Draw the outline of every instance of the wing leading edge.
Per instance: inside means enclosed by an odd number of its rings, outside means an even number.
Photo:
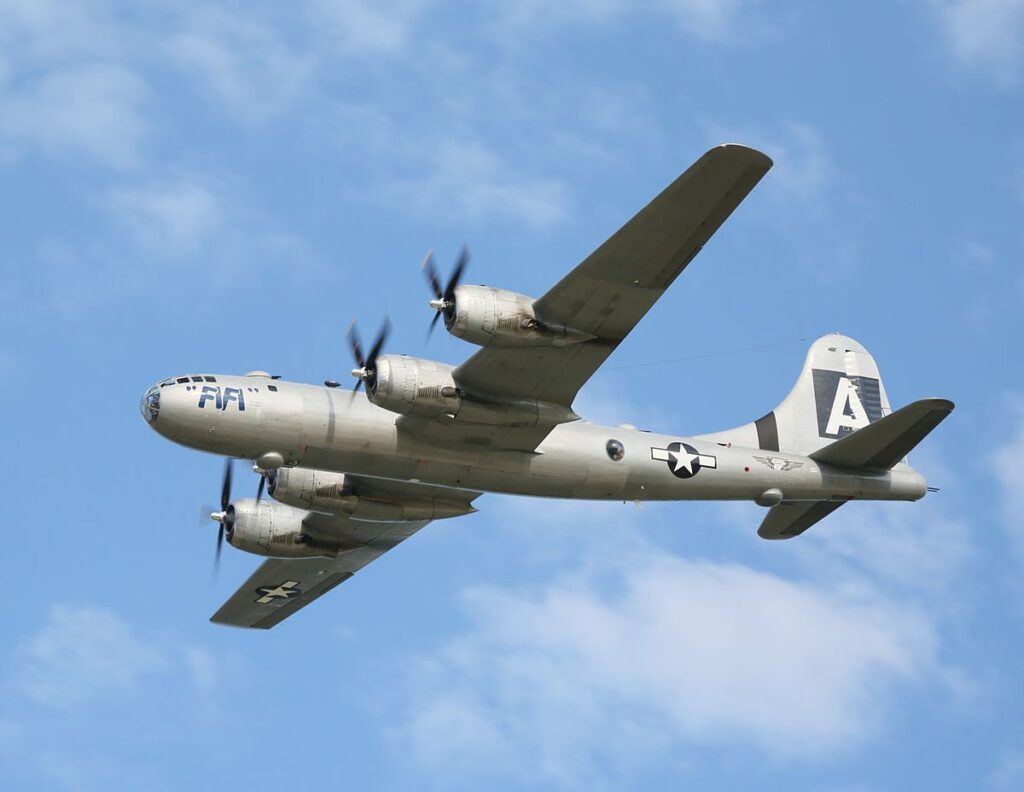
[[[570,407],[578,391],[652,306],[771,167],[773,162],[760,151],[738,145],[721,145],[709,151],[533,305],[539,319],[593,336],[593,340],[563,347],[482,348],[453,372],[458,383],[469,392],[504,399],[535,399]]]

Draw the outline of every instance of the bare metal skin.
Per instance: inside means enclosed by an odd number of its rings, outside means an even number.
[[[246,409],[198,407],[199,392],[178,384],[162,389],[159,418],[151,426],[167,439],[195,449],[243,459],[255,459],[269,450],[281,453],[289,465],[510,494],[582,499],[638,501],[697,500],[754,500],[768,489],[779,488],[789,500],[859,499],[916,501],[926,493],[924,477],[909,468],[866,475],[822,465],[805,456],[775,451],[772,456],[800,463],[800,467],[785,472],[767,467],[754,458],[765,451],[697,439],[594,424],[582,420],[557,426],[533,453],[513,451],[478,452],[433,444],[402,433],[396,425],[398,416],[369,403],[365,396],[323,387],[264,378],[215,375],[218,385],[242,390]],[[717,467],[685,480],[675,476],[665,462],[652,459],[651,448],[685,441],[702,455],[715,456]],[[619,440],[626,450],[622,460],[614,463],[605,451],[609,439]],[[269,383],[279,388],[276,393],[266,390]]]
[[[849,500],[919,500],[929,489],[906,455],[954,409],[951,401],[925,398],[893,412],[874,358],[856,341],[840,334],[824,336],[813,343],[793,390],[777,408],[747,425],[710,434],[683,437],[588,423],[572,410],[578,391],[661,297],[773,165],[765,154],[737,144],[712,148],[544,295],[536,299],[504,289],[460,284],[469,256],[466,248],[444,283],[429,253],[422,264],[432,296],[433,322],[479,348],[459,366],[384,352],[389,324],[364,348],[352,326],[349,335],[360,393],[273,379],[268,374],[180,376],[156,384],[142,397],[142,416],[155,431],[178,444],[232,458],[250,459],[261,476],[256,499],[232,500],[232,466],[226,467],[221,491],[217,553],[223,542],[268,559],[212,618],[219,624],[271,628],[431,521],[475,512],[474,501],[485,492],[564,498],[631,501],[751,500],[768,509],[757,533],[768,540],[794,538]]]

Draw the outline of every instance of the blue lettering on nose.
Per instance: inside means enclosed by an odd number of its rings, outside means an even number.
[[[245,411],[244,395],[241,389],[229,387],[224,388],[223,402],[217,404],[222,411],[227,409],[228,405],[231,401],[235,401],[238,405],[239,411]]]
[[[220,387],[204,385],[200,394],[198,404],[198,408],[205,408],[206,402],[210,399],[214,399],[216,408],[222,410],[222,403]]]

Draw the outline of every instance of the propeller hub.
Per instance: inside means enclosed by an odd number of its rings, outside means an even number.
[[[227,518],[227,511],[220,511],[218,512],[211,512],[209,516],[211,520],[222,524],[226,522]]]

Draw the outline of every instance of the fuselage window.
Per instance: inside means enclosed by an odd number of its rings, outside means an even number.
[[[275,385],[268,385],[267,387],[269,391],[277,392],[278,390],[277,386]]]

